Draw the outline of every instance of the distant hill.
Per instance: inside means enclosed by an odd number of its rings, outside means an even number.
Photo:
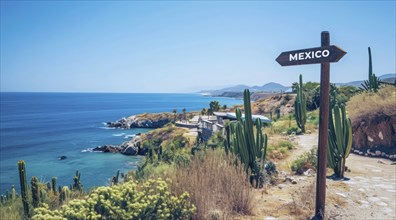
[[[396,78],[396,73],[388,73],[390,74],[385,74],[380,76],[379,78],[382,80],[392,78]]]
[[[396,78],[396,73],[392,73],[388,74],[385,74],[378,77],[380,80],[385,82],[394,83]],[[345,83],[336,83],[337,86],[351,86],[360,87],[364,80],[361,80],[357,81],[353,81]]]
[[[289,89],[291,87],[287,87],[275,82],[271,82],[260,86],[256,86],[238,85],[221,89],[217,90],[203,90],[198,92],[198,93],[209,94],[207,95],[218,96],[227,96],[227,97],[231,94],[241,93],[244,89],[248,89],[252,92],[267,92],[271,93],[285,91]]]
[[[244,89],[249,89],[251,92],[259,94],[274,93],[278,93],[282,91],[286,91],[292,87],[284,86],[275,82],[271,82],[260,86],[249,86],[241,84],[239,85],[228,87],[222,89],[214,90],[204,90],[197,92],[204,94],[212,96],[221,96],[228,97],[241,98]],[[390,73],[379,76],[380,80],[387,82],[394,83],[396,78],[396,73]],[[345,83],[336,83],[336,85],[341,86],[349,86],[360,87],[364,80],[360,80],[358,81],[353,81]]]

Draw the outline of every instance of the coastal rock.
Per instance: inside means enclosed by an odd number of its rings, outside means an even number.
[[[114,122],[108,122],[105,124],[109,127],[112,127],[125,129],[136,128],[160,128],[169,123],[173,121],[178,116],[172,113],[156,113],[154,114],[145,114],[135,115],[125,118],[125,117],[118,120]],[[189,113],[187,114],[191,114],[193,113]]]
[[[126,148],[121,152],[121,153],[125,155],[131,156],[132,155],[137,155],[138,151],[138,149],[134,146],[130,146]]]
[[[93,151],[99,152],[110,153],[118,153],[122,151],[122,148],[120,146],[108,145],[102,145],[104,146],[99,146],[93,149]]]
[[[61,156],[60,155],[59,160],[64,160],[68,158],[65,156]]]

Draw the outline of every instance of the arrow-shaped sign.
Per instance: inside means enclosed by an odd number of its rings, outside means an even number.
[[[332,46],[327,46],[314,48],[304,49],[292,51],[282,52],[275,60],[282,66],[300,65],[305,64],[310,64],[330,62],[338,62],[346,53],[345,51],[334,45],[330,45]]]

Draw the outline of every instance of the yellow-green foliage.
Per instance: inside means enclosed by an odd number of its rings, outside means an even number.
[[[377,93],[367,92],[363,92],[360,94],[353,96],[347,104],[347,112],[352,122],[357,122],[364,118],[371,118],[383,114],[388,115],[392,115],[396,114],[396,87],[388,85],[381,88]]]
[[[154,180],[151,179],[141,184],[132,181],[110,187],[100,187],[94,190],[83,200],[79,199],[73,200],[59,210],[49,210],[46,206],[35,209],[35,214],[32,219],[122,219],[189,219],[195,212],[196,208],[188,201],[189,195],[186,191],[178,197],[172,196],[169,190],[168,185],[165,181],[160,179]]]
[[[288,140],[270,140],[270,142],[267,149],[267,154],[269,159],[281,159],[285,158],[288,154],[289,151],[293,149],[293,144]]]
[[[181,145],[176,147],[183,147],[188,144],[188,139],[184,136],[188,131],[188,129],[180,128],[177,127],[173,125],[170,124],[162,128],[156,129],[147,133],[142,135],[142,139],[143,145],[148,144],[148,142],[156,142],[152,144],[158,145],[157,148],[160,144],[164,150],[168,145],[172,144]]]

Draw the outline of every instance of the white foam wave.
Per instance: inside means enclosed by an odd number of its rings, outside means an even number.
[[[93,149],[94,148],[88,148],[81,151],[82,152],[94,152]]]
[[[120,133],[116,134],[113,134],[113,136],[118,137],[126,135],[125,133]]]
[[[133,138],[137,135],[133,134],[131,135],[125,135],[124,137],[125,139],[129,138]]]
[[[101,129],[110,130],[117,129],[114,127],[110,127],[104,126],[106,127],[98,127]]]
[[[86,153],[86,152],[91,153],[103,153],[100,151],[96,151],[92,150],[95,148],[86,148],[88,149],[81,150],[81,152]]]

